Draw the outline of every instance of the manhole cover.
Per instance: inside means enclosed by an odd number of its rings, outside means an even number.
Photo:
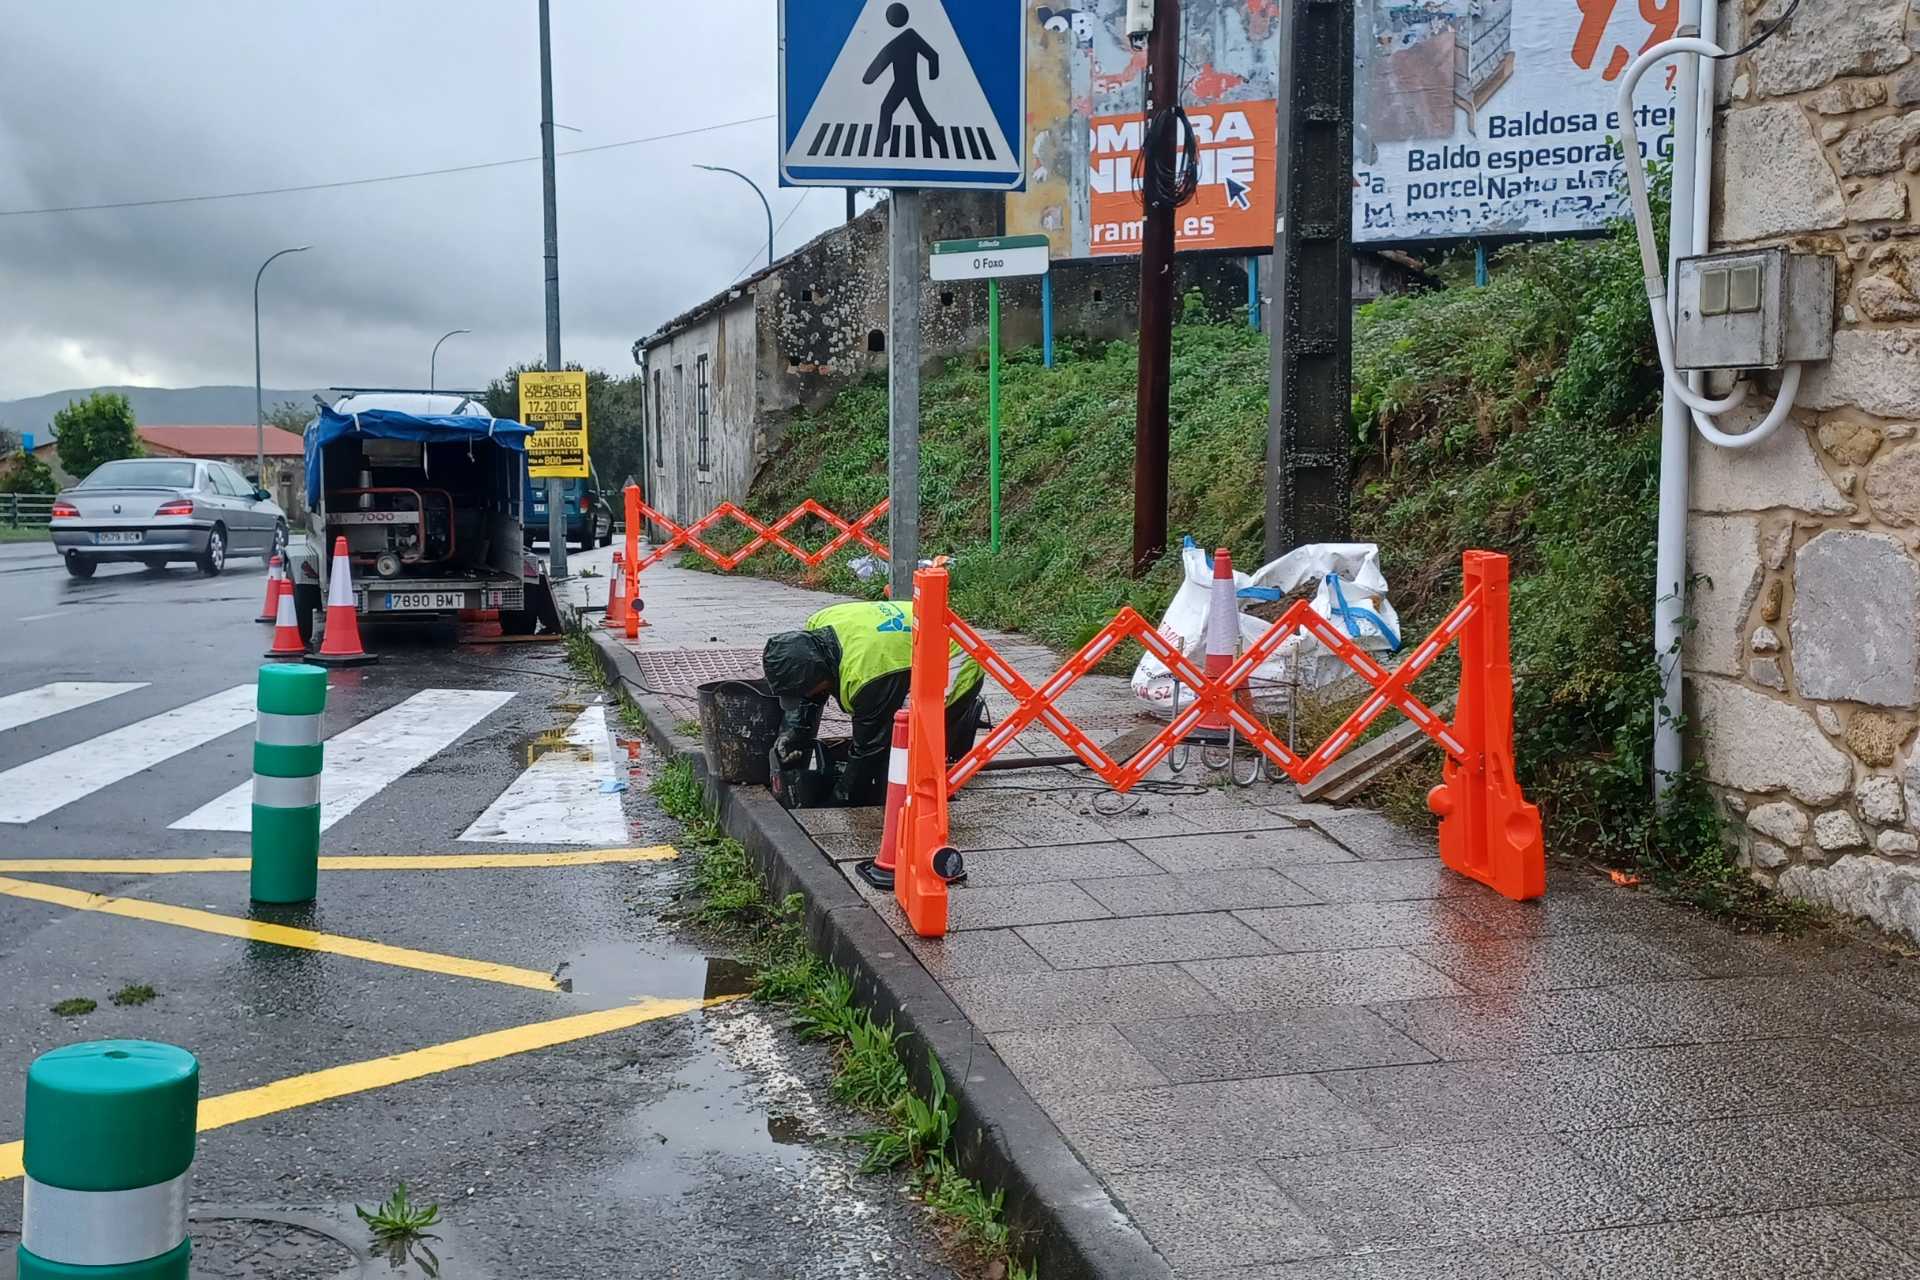
[[[325,1234],[289,1222],[242,1218],[225,1218],[214,1220],[195,1220],[191,1227],[194,1277],[216,1280],[333,1280],[358,1269],[360,1259],[352,1249]]]
[[[700,684],[725,679],[758,679],[762,676],[761,651],[756,649],[718,649],[672,650],[642,649],[635,654],[643,681],[647,687],[669,695],[692,697]]]

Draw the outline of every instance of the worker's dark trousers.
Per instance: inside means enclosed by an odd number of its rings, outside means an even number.
[[[840,787],[846,803],[851,806],[877,806],[885,802],[889,753],[868,761],[853,761],[842,775]],[[979,689],[972,694],[949,705],[946,712],[946,757],[949,764],[957,761],[971,748],[976,738],[984,710],[984,702]]]

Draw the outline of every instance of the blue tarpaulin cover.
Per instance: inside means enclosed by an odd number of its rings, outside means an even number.
[[[525,438],[532,434],[532,429],[514,420],[472,416],[418,416],[394,410],[370,410],[344,415],[324,408],[305,432],[306,498],[309,507],[317,508],[321,500],[319,450],[334,441],[354,436],[436,443],[473,443],[487,440],[514,451],[523,452]]]

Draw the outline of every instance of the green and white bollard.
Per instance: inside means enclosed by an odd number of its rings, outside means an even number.
[[[320,734],[329,677],[324,669],[307,665],[275,664],[260,669],[257,698],[258,720],[254,757],[251,852],[251,899],[267,903],[304,903],[316,898],[323,749]]]
[[[188,1238],[188,1174],[194,1156],[199,1079],[198,1061],[184,1049],[159,1043],[125,1040],[74,1044],[45,1053],[29,1066],[25,1098],[23,1234],[16,1253],[19,1280],[188,1280],[191,1245]]]

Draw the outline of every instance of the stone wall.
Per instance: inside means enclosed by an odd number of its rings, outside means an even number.
[[[1920,0],[1809,0],[1786,32],[1722,72],[1714,247],[1783,244],[1834,258],[1841,290],[1834,360],[1811,370],[1794,419],[1761,448],[1730,452],[1693,438],[1690,611],[1697,622],[1687,650],[1694,746],[1732,821],[1742,865],[1780,889],[1920,938],[1920,686],[1920,228],[1911,221],[1920,149]],[[1720,40],[1743,43],[1786,7],[1786,0],[1730,0]]]

